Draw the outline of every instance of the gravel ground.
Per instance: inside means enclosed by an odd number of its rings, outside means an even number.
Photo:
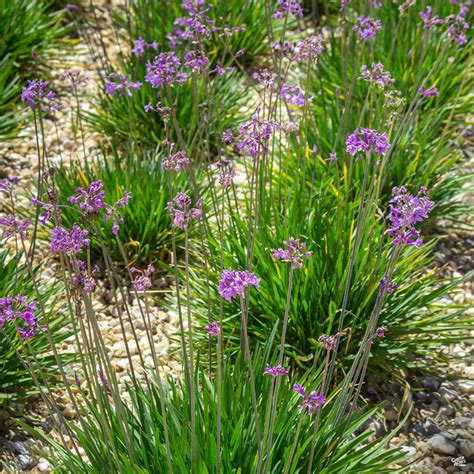
[[[413,408],[408,420],[391,442],[391,446],[403,446],[413,461],[409,472],[418,473],[474,472],[474,368],[473,361],[474,329],[470,339],[454,346],[440,346],[439,352],[451,354],[456,357],[447,367],[439,366],[436,376],[413,377],[406,373],[406,378],[415,389],[402,406],[404,387],[398,383],[389,388],[391,396],[382,418],[370,421],[378,436],[395,427],[409,405]],[[83,155],[80,136],[74,137],[70,112],[73,108],[73,97],[65,92],[62,76],[65,69],[81,70],[90,78],[89,83],[80,92],[81,107],[86,111],[94,108],[93,97],[98,84],[98,77],[91,57],[83,45],[68,46],[66,60],[51,65],[56,77],[55,83],[65,106],[54,121],[47,117],[45,123],[46,144],[52,164],[62,160],[69,164]],[[13,424],[6,411],[0,411],[0,461],[6,465],[1,472],[51,472],[51,466],[38,454],[43,448],[42,443],[30,438]],[[21,137],[6,144],[0,152],[0,177],[17,175],[24,190],[18,193],[21,205],[28,206],[29,181],[35,177],[37,160],[33,126],[27,123],[21,133]],[[114,368],[122,383],[130,380],[127,371],[129,366],[115,308],[110,304],[110,297],[104,284],[100,284],[94,296],[94,304]],[[446,276],[459,277],[473,270],[474,236],[451,232],[439,243],[437,261]],[[171,349],[175,343],[178,327],[177,316],[153,307],[152,322],[156,330],[153,337],[162,372],[180,377],[180,363],[171,356]],[[25,413],[47,432],[53,429],[52,417],[40,401],[10,407],[20,415]],[[152,363],[150,349],[136,299],[131,306],[132,319],[127,325],[128,331],[133,323],[141,347],[145,349],[145,366],[150,367]],[[471,305],[465,316],[473,317],[472,281],[467,281],[447,302],[466,303]],[[85,131],[85,145],[88,157],[98,153],[105,140],[101,135]],[[55,278],[57,262],[50,260],[44,247],[39,247],[38,258],[49,258],[42,277],[51,280]],[[58,393],[58,400],[68,418],[75,418],[75,414],[66,397]],[[141,373],[137,346],[130,333],[133,366]],[[62,344],[61,350],[66,352],[77,350],[73,336]],[[118,53],[118,48],[105,36],[105,44],[112,57]]]

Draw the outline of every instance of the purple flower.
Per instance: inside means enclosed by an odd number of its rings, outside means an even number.
[[[329,155],[329,157],[324,160],[326,161],[335,161],[337,160],[337,156],[335,152],[331,152]]]
[[[88,83],[89,79],[88,77],[84,75],[82,71],[78,71],[66,70],[64,74],[65,74],[65,78],[69,81],[73,89],[76,90],[81,86],[85,86]]]
[[[99,180],[91,183],[86,190],[79,188],[76,189],[76,195],[72,196],[68,198],[72,204],[77,205],[88,214],[98,214],[101,209],[107,208],[107,205],[104,200],[105,198],[105,193],[102,182]]]
[[[292,389],[303,398],[302,404],[298,405],[298,409],[307,409],[308,414],[314,414],[316,410],[320,410],[322,405],[328,401],[325,396],[321,394],[319,396],[314,390],[307,396],[306,391],[300,384],[295,384]]]
[[[267,153],[268,149],[266,142],[268,142],[274,130],[279,130],[280,126],[276,121],[270,120],[260,120],[257,114],[255,114],[250,122],[238,126],[239,133],[237,147],[238,149],[247,151],[251,156],[256,157],[259,155],[260,151]]]
[[[222,140],[226,143],[232,143],[234,140],[234,138],[232,130],[230,128],[225,130],[222,136]]]
[[[119,227],[118,223],[123,224],[123,217],[118,209],[126,206],[131,196],[127,191],[124,192],[124,196],[120,199],[112,206],[105,202],[105,193],[102,182],[99,180],[91,183],[85,191],[83,188],[77,188],[75,195],[68,198],[71,203],[80,207],[90,217],[98,216],[102,209],[106,211],[102,220],[107,220],[112,219],[113,223],[112,228],[112,234],[117,235]]]
[[[225,189],[231,186],[236,173],[230,161],[219,161],[216,165],[218,169],[218,180],[220,185]]]
[[[354,155],[360,152],[364,153],[372,149],[378,154],[382,156],[386,154],[390,147],[388,140],[387,134],[379,132],[375,130],[361,128],[354,131],[352,135],[346,136],[346,151],[352,155]]]
[[[12,177],[11,179],[7,178],[4,178],[0,180],[0,192],[4,192],[10,195],[15,187],[17,186],[18,182],[18,177]]]
[[[9,213],[4,217],[0,217],[0,225],[3,229],[3,237],[5,240],[5,244],[11,237],[18,236],[22,240],[28,239],[28,228],[30,224],[29,218],[22,221],[17,220],[14,214]]]
[[[438,15],[431,16],[432,12],[432,8],[431,6],[427,6],[426,8],[426,12],[421,11],[419,14],[424,24],[424,29],[429,29],[427,30],[433,29],[436,25],[445,23],[443,22],[445,21],[437,16]]]
[[[98,373],[99,379],[105,389],[108,390],[110,389],[110,386],[106,376],[105,375],[101,370],[98,370]]]
[[[439,95],[439,94],[435,85],[427,89],[423,86],[419,88],[418,93],[424,97],[426,98],[429,97],[435,97]]]
[[[154,50],[157,50],[158,46],[157,42],[155,41],[148,43],[144,40],[140,38],[134,42],[134,46],[132,49],[132,53],[137,57],[142,56],[146,48],[150,48]]]
[[[334,350],[337,344],[337,340],[342,336],[345,334],[343,332],[339,332],[334,335],[322,335],[318,338],[318,342],[320,342],[326,350],[331,351],[329,350]]]
[[[88,247],[91,239],[87,238],[89,232],[80,228],[77,224],[73,224],[72,229],[68,230],[58,226],[53,229],[51,237],[50,250],[54,253],[61,253],[72,256],[80,252],[84,246]]]
[[[204,327],[204,330],[210,335],[216,336],[220,334],[220,328],[218,323],[214,322],[210,322],[207,326]]]
[[[133,279],[132,284],[133,288],[137,291],[145,291],[152,287],[152,283],[150,277],[150,275],[156,270],[150,263],[144,271],[138,269],[134,267],[130,268],[130,273],[135,273],[138,275]]]
[[[284,101],[290,105],[300,106],[304,106],[308,100],[309,103],[312,101],[312,97],[306,100],[304,92],[299,86],[294,86],[287,84],[281,85],[280,95],[284,100]]]
[[[394,292],[398,289],[398,285],[394,283],[393,283],[392,279],[386,276],[385,276],[381,279],[380,283],[380,287],[386,290],[384,291],[388,294],[392,294]]]
[[[65,9],[69,11],[73,11],[77,12],[80,11],[80,7],[74,4],[66,4]]]
[[[274,12],[274,18],[277,20],[281,20],[285,16],[294,15],[297,17],[303,17],[303,10],[301,4],[301,0],[277,0],[277,5]]]
[[[385,335],[388,331],[389,330],[385,327],[381,326],[382,327],[377,328],[375,332],[375,336],[380,338],[385,336]]]
[[[294,50],[294,54],[291,59],[298,62],[309,61],[314,61],[324,50],[324,44],[323,46],[324,39],[322,35],[314,35],[302,40],[295,43]]]
[[[274,367],[270,367],[268,364],[266,367],[264,373],[273,377],[275,377],[279,375],[288,375],[288,371],[281,366],[283,365],[278,365]]]
[[[199,50],[193,50],[185,53],[184,60],[185,60],[184,65],[189,68],[194,72],[200,74],[204,74],[209,64],[209,59],[205,55],[203,51]]]
[[[178,151],[177,153],[171,154],[163,161],[162,165],[165,170],[170,171],[174,171],[178,172],[188,167],[189,165],[189,160],[187,156],[186,151]],[[173,143],[170,148],[173,149]]]
[[[256,275],[249,271],[235,271],[229,269],[222,272],[218,287],[219,293],[223,298],[230,302],[234,298],[238,296],[243,296],[246,288],[253,286],[258,290],[259,289],[260,279],[255,276]]]
[[[75,260],[75,275],[73,281],[73,286],[82,289],[84,293],[90,293],[95,290],[96,286],[96,282],[93,276],[99,273],[99,269],[97,265],[93,267],[92,271],[88,274],[87,267],[85,262],[81,260]]]
[[[469,25],[464,18],[466,13],[470,10],[467,4],[461,4],[460,7],[460,11],[457,16],[451,15],[445,18],[445,22],[449,25],[448,28],[448,36],[450,39],[455,41],[458,46],[461,46],[467,43],[468,41],[466,34],[469,28]]]
[[[377,0],[372,0],[372,5],[375,9],[379,9],[383,6],[381,1]]]
[[[49,82],[34,79],[27,82],[27,86],[22,89],[21,98],[21,102],[27,102],[32,110],[36,110],[39,106],[42,111],[57,111],[63,106],[55,100],[56,93],[49,89]]]
[[[174,83],[181,84],[185,81],[187,77],[186,73],[179,71],[181,64],[180,60],[175,56],[174,52],[169,52],[165,53],[161,53],[155,57],[153,63],[147,63],[147,71],[145,77],[145,81],[151,84],[152,88],[158,88],[164,85],[173,85]]]
[[[268,71],[268,69],[264,68],[266,69],[261,69],[253,73],[252,78],[265,89],[271,90],[275,88],[276,84],[277,75]]]
[[[374,85],[378,85],[380,88],[384,89],[393,85],[394,81],[390,73],[384,69],[383,65],[379,62],[380,63],[372,63],[372,69],[369,69],[365,64],[361,68],[360,75],[359,79],[365,80],[369,82]]]
[[[128,75],[124,75],[117,73],[112,73],[108,75],[108,79],[105,83],[105,93],[108,95],[113,96],[116,94],[120,97],[122,97],[125,91],[130,98],[133,94],[132,90],[139,90],[142,84],[139,82],[132,82],[127,80]]]
[[[340,11],[343,12],[344,12],[344,11],[346,7],[350,2],[350,0],[341,0],[340,7]]]
[[[306,243],[300,243],[300,240],[290,237],[288,241],[284,241],[283,244],[284,248],[272,249],[273,256],[277,260],[281,260],[285,262],[291,262],[291,268],[302,268],[304,264],[303,258],[309,259],[313,253],[310,251],[306,251]]]
[[[357,34],[359,38],[365,41],[370,40],[374,38],[377,31],[381,29],[382,25],[380,21],[376,20],[360,15],[357,20],[359,24],[353,27],[353,31]]]
[[[28,302],[26,297],[18,295],[18,296],[0,298],[0,328],[8,321],[12,321],[17,328],[19,336],[24,339],[29,339],[35,336],[37,329],[46,327],[47,326],[38,324],[38,319],[35,314],[37,307],[35,300]]]
[[[402,187],[392,189],[393,197],[390,201],[389,208],[389,218],[391,225],[388,232],[394,239],[394,245],[405,245],[414,246],[418,248],[423,245],[423,241],[420,237],[419,231],[415,228],[415,224],[425,220],[435,204],[426,197],[426,189],[422,188],[417,196],[413,196],[407,192],[406,187]]]
[[[173,225],[183,229],[188,225],[189,221],[194,219],[199,221],[202,217],[202,198],[198,199],[195,208],[191,208],[191,198],[187,194],[179,192],[175,197],[174,202],[177,208],[173,207],[173,202],[168,202],[166,207],[169,211],[170,215],[173,219]]]

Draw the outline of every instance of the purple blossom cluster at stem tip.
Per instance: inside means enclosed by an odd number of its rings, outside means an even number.
[[[377,328],[375,332],[375,336],[380,338],[384,337],[387,332],[388,332],[388,328],[382,326],[378,328]]]
[[[302,404],[298,405],[299,410],[306,409],[308,414],[314,414],[316,410],[320,410],[322,406],[327,400],[325,396],[314,391],[307,395],[306,390],[299,384],[295,384],[292,389],[303,398]]]
[[[125,92],[130,98],[133,95],[133,91],[136,91],[140,89],[142,85],[140,82],[136,82],[128,81],[128,76],[117,73],[110,73],[107,78],[108,79],[105,83],[105,93],[108,95],[113,96],[117,94],[121,98]]]
[[[238,296],[243,296],[246,288],[253,286],[258,290],[259,289],[260,279],[255,276],[255,274],[249,271],[236,271],[228,269],[222,272],[218,288],[220,296],[230,302],[234,298]]]
[[[164,140],[163,145],[165,147],[169,147],[169,153],[167,157],[163,161],[162,165],[165,170],[178,172],[188,167],[190,162],[187,156],[186,151],[182,150],[173,153],[173,151],[175,144]]]
[[[22,89],[21,98],[21,102],[27,102],[32,111],[39,109],[44,112],[48,111],[52,112],[60,110],[63,106],[56,100],[56,93],[49,88],[49,83],[45,81],[35,79],[33,80],[28,80],[27,86]]]
[[[353,27],[353,31],[357,34],[359,38],[365,41],[371,40],[375,38],[376,32],[381,29],[382,25],[380,21],[360,15],[357,19],[358,24]]]
[[[267,365],[265,369],[264,374],[269,375],[273,377],[275,377],[279,375],[284,375],[284,376],[288,375],[288,371],[280,364],[274,367],[271,367]]]
[[[298,17],[303,17],[303,10],[301,4],[301,0],[277,0],[277,4],[274,13],[274,17],[276,20],[280,20],[285,17],[291,15]]]
[[[349,154],[354,155],[360,152],[365,153],[371,150],[382,156],[386,154],[391,146],[388,142],[388,138],[386,133],[382,133],[375,130],[361,128],[354,131],[353,134],[347,135],[345,140],[346,146],[346,150]]]
[[[141,270],[134,267],[130,267],[130,273],[135,275],[132,281],[132,287],[137,291],[145,291],[152,287],[152,283],[150,277],[155,271],[155,269],[150,263],[145,270]]]
[[[106,197],[102,182],[99,180],[91,183],[87,189],[77,188],[76,194],[68,198],[71,203],[77,206],[85,212],[87,217],[91,218],[98,216],[104,209],[103,221],[112,220],[112,233],[117,236],[119,229],[119,224],[123,224],[124,220],[119,209],[124,208],[132,196],[126,191],[124,192],[124,196],[121,198],[113,205],[108,204],[105,200]]]
[[[250,156],[257,157],[261,152],[266,153],[268,152],[268,146],[267,144],[272,135],[273,131],[280,129],[280,125],[274,120],[262,120],[258,118],[258,114],[255,114],[249,122],[238,126],[239,135],[237,138],[237,147],[239,150],[246,151]]]
[[[30,219],[18,220],[14,214],[10,213],[3,217],[0,217],[0,227],[3,228],[3,238],[6,244],[9,240],[14,237],[19,237],[23,241],[28,238],[28,229],[30,225]]]
[[[156,51],[158,48],[158,43],[155,41],[149,43],[144,40],[143,38],[140,38],[134,42],[134,47],[133,45],[132,53],[137,57],[141,57],[144,53],[146,48],[148,48],[152,49]]]
[[[86,230],[82,229],[75,223],[70,231],[59,226],[54,227],[51,236],[50,251],[54,253],[60,253],[71,256],[80,253],[83,247],[88,247],[90,244],[90,239],[86,237],[90,233]]]
[[[312,251],[306,251],[306,244],[299,241],[301,240],[291,237],[290,237],[288,241],[283,241],[283,248],[273,249],[272,250],[273,255],[276,260],[280,260],[291,263],[291,268],[302,268],[304,265],[304,258],[308,259],[312,256]]]
[[[322,344],[325,350],[330,351],[330,350],[334,350],[336,348],[337,342],[340,337],[344,336],[344,332],[339,332],[333,335],[322,335],[318,338],[318,342]]]
[[[99,273],[99,268],[96,264],[93,268],[89,274],[86,263],[81,260],[76,260],[74,269],[75,273],[73,281],[73,286],[81,289],[85,293],[90,293],[95,290],[96,286],[96,282],[94,276]]]
[[[385,276],[381,279],[380,284],[380,288],[384,289],[387,294],[391,294],[395,292],[398,288],[398,285],[394,283],[390,277],[386,276]]]
[[[387,233],[394,238],[393,244],[398,245],[402,245],[415,246],[417,249],[423,245],[423,241],[420,237],[419,231],[415,228],[415,224],[419,223],[427,218],[434,205],[435,204],[426,197],[426,189],[422,188],[417,196],[414,196],[407,191],[403,186],[399,188],[393,188],[392,192],[393,196],[389,204],[389,215],[390,227]]]
[[[34,300],[29,302],[25,296],[0,297],[0,327],[3,327],[7,321],[9,321],[16,326],[19,336],[24,339],[29,339],[35,336],[37,329],[47,327],[44,325],[39,325],[37,316],[35,314],[38,306]]]
[[[203,201],[202,198],[198,199],[195,207],[191,208],[192,201],[188,195],[180,192],[174,198],[173,202],[168,202],[166,207],[169,211],[170,215],[173,219],[173,225],[182,229],[186,227],[191,220],[200,220],[202,217],[202,205]]]
[[[208,325],[205,326],[204,329],[208,334],[212,336],[216,336],[220,334],[220,327],[218,323],[214,322],[209,322]]]

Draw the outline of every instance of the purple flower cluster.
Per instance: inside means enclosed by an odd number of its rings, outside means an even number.
[[[294,53],[291,59],[298,62],[313,61],[323,53],[324,49],[324,44],[323,46],[324,39],[322,35],[313,35],[305,39],[295,43],[294,49]]]
[[[288,84],[281,85],[280,95],[287,104],[297,106],[304,106],[308,100],[308,102],[311,102],[313,98],[305,99],[305,94],[301,87],[297,86],[293,86]]]
[[[12,321],[16,325],[19,336],[24,339],[29,339],[35,336],[37,329],[46,327],[46,326],[38,324],[38,319],[35,314],[37,306],[35,301],[28,302],[27,297],[18,295],[18,296],[0,298],[0,328],[8,321]]]
[[[137,291],[145,291],[152,287],[152,283],[150,277],[151,274],[155,272],[155,269],[150,263],[144,271],[133,267],[130,268],[130,273],[137,274],[134,278],[132,282],[133,288]]]
[[[303,10],[301,4],[301,0],[277,0],[277,4],[274,13],[274,17],[276,20],[280,20],[285,17],[290,15],[294,15],[297,17],[303,17]]]
[[[56,99],[56,93],[49,89],[49,82],[34,79],[27,82],[27,86],[22,89],[21,98],[21,102],[27,102],[31,109],[35,110],[39,107],[41,111],[58,111],[63,107]]]
[[[258,290],[260,282],[260,279],[255,276],[256,275],[249,271],[236,271],[228,269],[222,272],[218,287],[219,293],[223,298],[230,302],[234,298],[238,296],[243,296],[246,288],[253,286]]]
[[[133,91],[139,90],[142,84],[139,82],[132,82],[127,80],[129,76],[116,73],[112,73],[108,75],[108,79],[105,83],[105,93],[108,95],[113,96],[116,94],[120,97],[122,97],[125,91],[130,98],[133,94],[132,90]]]
[[[58,226],[53,229],[51,237],[50,250],[54,253],[61,253],[72,256],[80,252],[84,246],[88,247],[91,239],[87,238],[89,232],[80,228],[77,224],[73,224],[72,229],[68,230]]]
[[[445,23],[444,22],[444,20],[439,17],[440,16],[434,15],[432,17],[432,8],[431,6],[427,6],[425,12],[421,11],[419,14],[424,24],[424,29],[430,30],[434,28],[436,25]]]
[[[210,322],[209,324],[204,327],[204,329],[209,335],[216,336],[220,334],[220,327],[218,323],[214,322]]]
[[[268,69],[264,68],[254,72],[252,76],[255,81],[265,89],[273,90],[276,86],[277,75],[269,71]]]
[[[161,53],[155,57],[153,63],[147,62],[147,71],[145,77],[145,81],[149,83],[154,88],[158,88],[164,85],[183,84],[187,77],[185,72],[180,71],[181,63],[180,61],[173,52],[164,52],[166,53]]]
[[[337,344],[338,339],[344,335],[344,333],[343,332],[339,332],[334,335],[322,335],[318,338],[318,342],[320,342],[327,351],[334,350]]]
[[[261,151],[268,153],[268,147],[266,144],[269,140],[274,130],[279,130],[280,126],[275,120],[260,120],[257,114],[253,116],[252,120],[244,124],[238,126],[238,131],[239,133],[237,147],[240,150],[244,150],[252,156],[257,157]]]
[[[10,179],[4,178],[0,180],[0,192],[4,192],[8,194],[11,194],[12,190],[17,186],[18,182],[18,177],[14,177]]]
[[[164,142],[163,145],[168,146],[169,144],[170,153],[163,161],[162,165],[165,170],[170,171],[174,171],[178,172],[185,169],[189,166],[189,160],[187,156],[186,151],[180,151],[172,153],[174,147],[174,143]]]
[[[448,25],[448,36],[450,39],[455,41],[458,46],[462,46],[468,42],[466,34],[468,29],[469,29],[469,25],[464,18],[469,9],[466,3],[460,6],[460,11],[457,16],[453,15],[448,16],[445,20]]]
[[[82,71],[78,71],[66,70],[64,74],[65,75],[65,79],[68,80],[73,90],[77,90],[79,87],[84,86],[89,82],[89,78],[88,77],[84,75]]]
[[[175,197],[174,202],[176,209],[173,205],[173,202],[168,202],[166,207],[169,211],[170,215],[173,219],[173,225],[183,229],[188,225],[189,221],[194,219],[199,221],[202,217],[202,198],[198,199],[195,207],[191,209],[191,198],[187,194],[179,192]]]
[[[0,217],[0,225],[3,229],[3,237],[5,240],[5,244],[11,238],[17,236],[22,240],[28,239],[28,228],[30,225],[30,220],[26,219],[19,221],[14,215],[10,213],[4,217]]]
[[[424,97],[426,98],[429,97],[435,97],[439,95],[439,93],[437,90],[436,86],[433,86],[427,89],[423,86],[419,88],[418,93]]]
[[[98,214],[100,211],[108,206],[105,200],[105,193],[102,182],[99,180],[91,183],[85,191],[83,188],[77,188],[75,196],[69,196],[69,201],[74,205],[78,206],[88,214]]]
[[[377,31],[381,29],[382,25],[380,21],[360,15],[357,20],[358,20],[358,25],[353,26],[353,31],[357,34],[359,38],[365,41],[370,40],[374,38]]]
[[[306,243],[300,243],[300,240],[292,237],[290,237],[288,241],[284,241],[283,244],[284,248],[272,249],[273,256],[277,260],[281,260],[285,262],[290,262],[292,268],[302,268],[304,264],[303,258],[309,259],[313,253],[310,251],[306,251]]]
[[[232,161],[220,161],[216,163],[218,170],[218,180],[220,185],[225,189],[231,186],[236,173],[231,162]]]
[[[143,38],[140,38],[134,42],[134,47],[133,45],[132,53],[137,57],[141,56],[143,55],[146,48],[148,48],[152,49],[156,51],[158,48],[158,43],[155,41],[149,43],[144,40]]]
[[[275,377],[279,375],[284,375],[284,376],[288,375],[288,370],[284,369],[280,364],[274,367],[271,367],[267,365],[265,369],[264,374],[269,375],[273,377]]]
[[[397,290],[398,289],[398,285],[393,282],[391,278],[385,276],[381,279],[380,283],[380,287],[385,290],[386,294],[391,294]]]
[[[204,74],[209,64],[209,59],[205,56],[204,52],[198,49],[199,50],[194,50],[186,52],[184,56],[184,65],[189,68],[194,72],[198,74]]]
[[[316,410],[320,410],[322,405],[327,401],[326,397],[320,393],[319,395],[313,390],[308,396],[305,389],[300,384],[295,384],[292,389],[297,393],[303,398],[303,402],[299,405],[298,404],[298,409],[307,409],[308,414],[314,414]]]
[[[126,190],[124,196],[117,201],[113,206],[105,202],[105,193],[102,182],[99,180],[91,183],[86,190],[82,188],[77,188],[75,195],[68,198],[71,203],[80,207],[90,217],[98,216],[102,209],[106,211],[102,220],[107,220],[112,219],[112,234],[117,235],[119,228],[119,223],[123,224],[123,217],[118,209],[126,206],[131,196]]]
[[[361,128],[354,131],[353,134],[346,136],[346,151],[352,155],[354,155],[360,152],[364,153],[372,149],[373,151],[382,156],[386,154],[390,147],[386,133],[381,133],[375,130]]]
[[[394,239],[394,245],[405,245],[414,246],[418,248],[423,245],[423,241],[420,237],[419,231],[415,228],[415,224],[419,223],[427,218],[434,205],[435,204],[426,197],[426,189],[422,188],[417,196],[408,193],[405,187],[395,188],[392,191],[393,197],[390,201],[389,208],[389,218],[391,225],[388,232]]]
[[[378,328],[377,328],[375,332],[375,336],[380,338],[384,337],[388,330],[386,327],[382,326]]]
[[[81,260],[75,260],[75,275],[73,281],[73,285],[77,288],[81,288],[84,293],[90,293],[95,290],[96,286],[96,282],[94,276],[99,273],[99,269],[97,265],[95,265],[89,274],[87,270],[87,266],[85,262]]]
[[[383,65],[379,62],[380,63],[372,63],[371,69],[369,69],[366,64],[361,67],[359,79],[365,80],[371,83],[371,84],[379,86],[382,89],[393,86],[394,80],[389,72],[385,70]]]

